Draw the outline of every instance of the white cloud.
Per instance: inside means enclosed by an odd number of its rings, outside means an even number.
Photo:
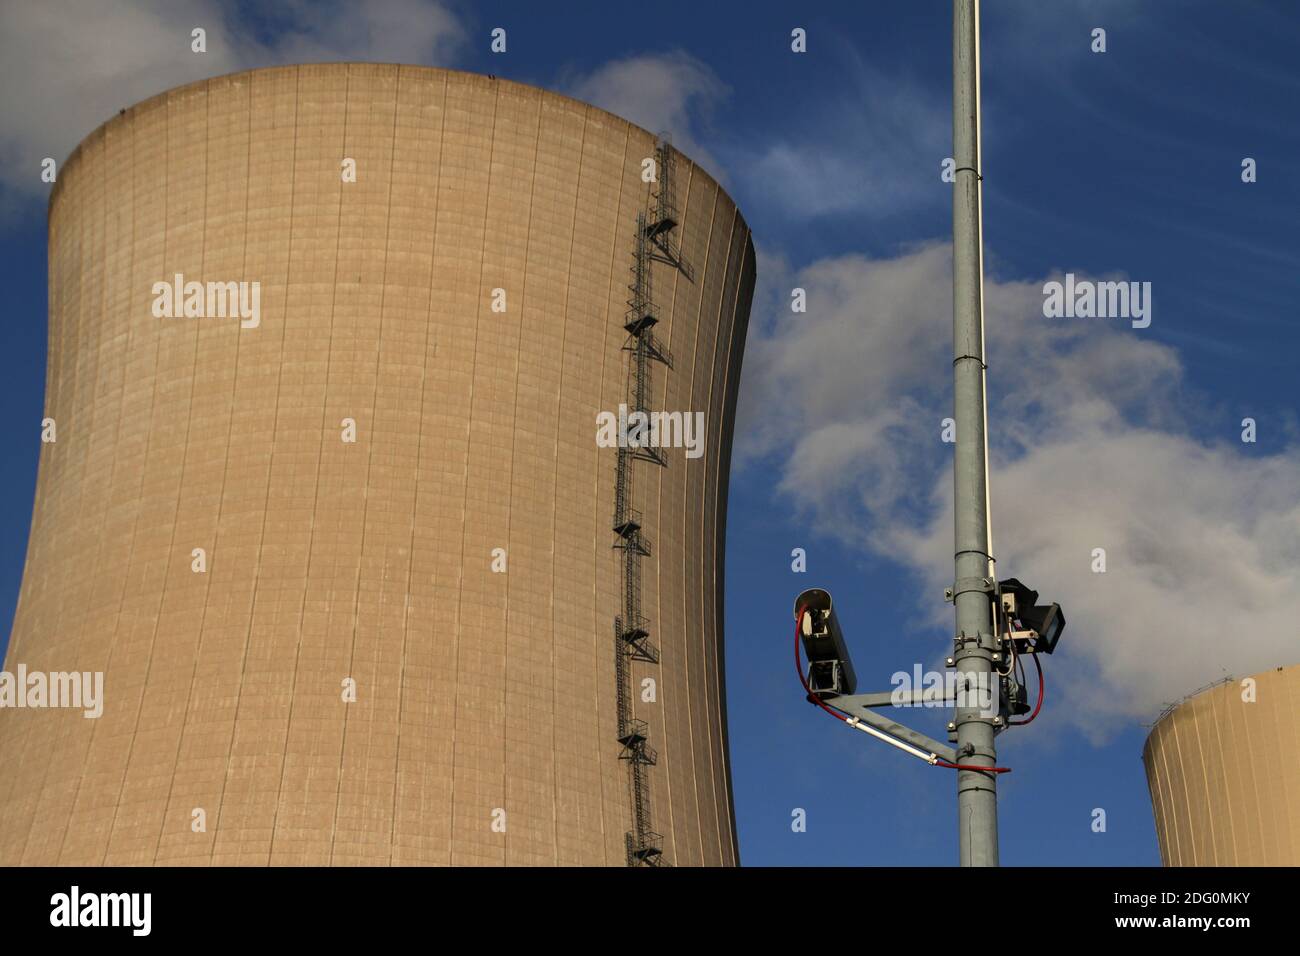
[[[845,53],[844,80],[826,96],[810,101],[798,115],[776,123],[780,136],[764,148],[740,153],[734,158],[753,194],[766,196],[786,217],[811,219],[829,215],[886,215],[928,204],[949,204],[951,188],[940,179],[941,161],[951,153],[951,115],[946,101],[931,90],[878,72],[850,51]]]
[[[699,128],[728,94],[728,88],[708,66],[685,52],[638,55],[609,62],[588,74],[571,78],[562,83],[565,93],[613,113],[653,133],[670,132],[675,147],[716,178],[722,179],[719,163],[699,142]]]
[[[1267,455],[1239,443],[1233,422],[1224,420],[1223,440],[1206,444],[1193,431],[1210,423],[1211,412],[1185,388],[1178,352],[1119,320],[1043,318],[1041,282],[985,282],[993,442],[992,517],[1000,575],[1022,577],[1064,606],[1069,624],[1059,652],[1047,661],[1060,719],[1094,723],[1143,716],[1226,673],[1240,676],[1300,660],[1295,621],[1300,618],[1300,448]],[[920,578],[918,593],[935,594],[952,579],[951,446],[940,443],[940,420],[951,413],[951,266],[949,246],[935,243],[886,260],[846,257],[818,262],[793,275],[775,269],[783,294],[768,289],[746,359],[738,462],[777,461],[781,492],[818,531],[897,561]],[[808,313],[791,314],[787,290],[796,284],[808,289]],[[951,627],[951,608],[923,601],[936,627]],[[1107,573],[1091,572],[1092,550],[1106,548]]]
[[[120,109],[180,84],[243,69],[286,63],[352,59],[418,63],[445,62],[463,34],[453,14],[435,0],[391,0],[355,4],[294,2],[275,9],[274,41],[261,40],[253,23],[235,19],[229,10],[213,0],[43,0],[39,3],[0,4],[0,187],[8,193],[6,206],[18,198],[42,196],[49,187],[40,181],[40,160],[49,156],[61,163],[81,139]],[[196,26],[206,29],[208,53],[191,53],[191,32]]]

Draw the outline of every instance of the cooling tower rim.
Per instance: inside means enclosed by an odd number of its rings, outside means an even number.
[[[1250,674],[1238,676],[1230,675],[1220,678],[1189,692],[1177,700],[1165,706],[1148,728],[1148,732],[1143,743],[1143,754],[1144,758],[1160,725],[1187,705],[1205,695],[1226,684],[1250,678],[1257,678],[1268,673],[1283,672],[1300,668],[1300,662],[1290,664],[1280,665]]]
[[[58,167],[58,175],[51,189],[47,203],[47,219],[53,208],[67,174],[76,168],[85,149],[104,137],[111,128],[132,121],[136,112],[171,97],[194,91],[215,82],[253,76],[258,74],[326,68],[348,70],[353,68],[410,70],[439,74],[455,75],[486,84],[502,84],[538,92],[544,97],[564,102],[598,114],[656,140],[658,135],[616,114],[580,99],[536,85],[455,68],[385,61],[361,61],[331,60],[327,61],[269,65],[232,71],[170,87],[126,107],[97,126],[82,138]],[[702,175],[735,204],[734,200],[720,182],[693,158],[673,145],[677,155],[691,164],[697,174]]]

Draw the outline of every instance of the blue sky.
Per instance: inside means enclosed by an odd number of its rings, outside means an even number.
[[[0,634],[7,635],[19,587],[35,477],[45,361],[45,191],[32,160],[66,151],[117,108],[190,79],[268,63],[336,59],[418,62],[492,73],[585,97],[651,129],[663,129],[723,182],[752,226],[761,264],[742,389],[728,528],[726,653],[732,766],[743,863],[948,865],[956,860],[954,777],[841,728],[803,701],[791,665],[791,600],[809,585],[832,590],[865,689],[888,689],[890,673],[937,663],[950,645],[951,611],[940,595],[951,574],[950,447],[939,441],[941,419],[950,413],[950,187],[938,175],[951,146],[951,10],[946,0],[858,4],[698,3],[578,4],[558,17],[537,3],[287,4],[273,17],[253,5],[116,0],[70,15],[61,2],[0,9],[0,266],[11,307],[0,329],[0,391],[12,436],[0,472]],[[1164,704],[1213,680],[1300,660],[1300,534],[1296,306],[1300,298],[1300,131],[1299,6],[1284,2],[987,2],[983,20],[984,214],[995,552],[1001,575],[1021,577],[1064,606],[1070,622],[1060,652],[1047,659],[1049,694],[1043,718],[1000,738],[1003,864],[1153,865],[1159,862],[1140,755],[1147,726]],[[1045,319],[1041,285],[1064,273],[1151,282],[1153,317],[1146,330],[1115,319]],[[172,50],[176,29],[208,25],[211,52],[205,61]],[[488,32],[505,26],[509,52],[489,54]],[[808,313],[790,313],[790,289],[807,289]],[[808,53],[790,52],[792,28],[807,29]],[[807,549],[808,573],[791,572],[791,549]],[[1240,181],[1244,157],[1257,160],[1258,182]],[[1106,53],[1090,52],[1093,28],[1106,29]],[[791,832],[793,809],[807,810],[807,833]],[[1107,549],[1106,574],[1090,569],[1095,547]],[[1240,441],[1244,417],[1256,420],[1257,442]],[[914,718],[938,736],[942,711]],[[1106,833],[1092,832],[1093,809],[1106,810]]]

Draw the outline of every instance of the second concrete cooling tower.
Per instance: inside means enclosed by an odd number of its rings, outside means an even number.
[[[95,131],[60,169],[49,212],[50,340],[43,444],[28,555],[6,671],[103,674],[102,716],[53,705],[0,709],[0,864],[735,864],[736,852],[726,750],[722,650],[722,555],[731,430],[755,266],[749,230],[732,202],[706,172],[643,130],[587,104],[515,83],[439,69],[370,65],[316,65],[252,71],[181,87],[133,107]],[[657,446],[628,439],[641,411],[676,413],[656,418]],[[597,442],[600,415],[620,440]]]
[[[1300,866],[1300,764],[1295,757],[1300,740],[1300,664],[1236,680],[1229,680],[1189,697],[1162,717],[1148,736],[1143,754],[1163,863],[1169,866]]]

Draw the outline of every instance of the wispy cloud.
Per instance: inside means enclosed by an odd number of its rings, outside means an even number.
[[[751,193],[767,198],[783,216],[798,219],[865,214],[873,216],[902,212],[927,204],[940,205],[950,202],[949,191],[940,179],[941,161],[951,153],[951,118],[944,92],[894,76],[884,76],[847,45],[838,45],[842,81],[831,88],[830,94],[809,101],[797,116],[776,125],[780,133],[770,141],[733,158]]]
[[[653,133],[669,132],[676,147],[721,180],[721,169],[715,157],[701,144],[702,131],[712,113],[727,97],[729,89],[708,65],[681,50],[663,53],[636,55],[611,61],[586,74],[562,77],[560,87],[566,93],[616,114]]]
[[[1293,626],[1300,611],[1300,497],[1295,494],[1300,448],[1268,456],[1240,443],[1236,422],[1216,420],[1186,388],[1179,353],[1117,320],[1043,318],[1041,282],[989,282],[985,286],[992,403],[994,548],[1002,574],[1019,574],[1065,606],[1070,627],[1052,666],[1065,705],[1059,712],[1115,721],[1146,714],[1225,673],[1243,675],[1300,659]],[[785,294],[770,289],[746,358],[738,461],[777,466],[781,493],[822,533],[897,561],[934,593],[951,579],[951,446],[940,442],[940,421],[951,413],[951,248],[934,243],[886,260],[850,256],[817,262],[794,274],[773,271]],[[808,290],[808,313],[791,313],[787,289],[795,284]],[[927,602],[936,628],[951,625],[951,610]],[[1099,575],[1091,569],[1094,548],[1105,548],[1107,571]],[[1222,437],[1205,441],[1211,427]]]

